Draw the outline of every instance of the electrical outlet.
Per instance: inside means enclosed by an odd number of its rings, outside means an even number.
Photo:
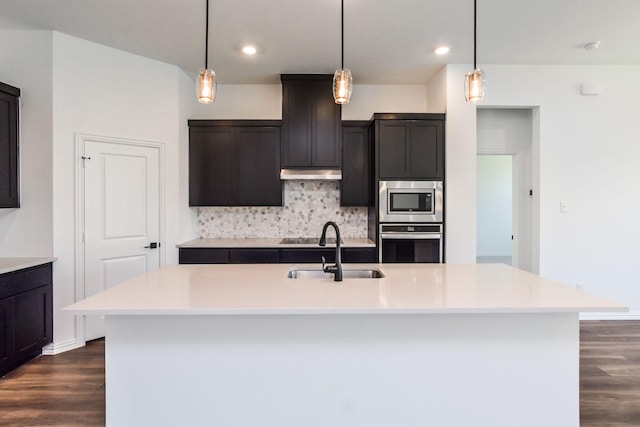
[[[582,282],[578,282],[576,285],[576,288],[579,290],[584,290],[584,284]]]

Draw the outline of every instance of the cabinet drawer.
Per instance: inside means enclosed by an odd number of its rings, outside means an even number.
[[[19,294],[43,286],[51,285],[52,265],[49,263],[43,265],[20,270],[0,275],[0,299]]]
[[[278,249],[271,249],[253,248],[251,249],[229,249],[229,262],[233,264],[245,264],[252,263],[250,264],[271,263],[278,263]]]
[[[308,248],[302,248],[298,249],[280,249],[280,263],[321,263],[323,255],[325,258],[327,263],[331,263],[335,262],[335,248],[322,249]]]
[[[342,258],[344,263],[372,263],[377,262],[377,251],[375,247],[367,247],[363,248],[343,248]]]
[[[224,264],[229,263],[229,249],[225,248],[179,248],[179,264]]]

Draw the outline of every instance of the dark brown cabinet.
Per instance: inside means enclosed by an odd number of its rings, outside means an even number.
[[[297,74],[281,76],[283,91],[282,119],[283,117],[282,168],[339,168],[341,164],[341,105],[335,104],[332,94],[332,87],[333,75]]]
[[[375,128],[375,136],[378,164],[377,178],[381,180],[406,179],[433,180],[444,180],[445,158],[444,114],[374,114]]]
[[[279,176],[280,166],[280,121],[208,120],[189,120],[189,206],[282,206],[282,183]]]
[[[249,264],[272,263],[320,263],[323,255],[327,262],[335,262],[335,248],[316,248],[310,247],[294,248],[290,247],[282,248],[179,248],[179,264]],[[343,263],[365,263],[376,262],[377,252],[376,247],[350,247],[341,249]]]
[[[1,83],[0,84],[0,208],[15,208],[19,207],[19,159],[18,155],[19,125],[19,107],[20,89]]]
[[[369,206],[371,202],[371,184],[373,178],[371,172],[371,143],[370,134],[371,122],[367,121],[342,121],[342,179],[340,184],[341,206]]]
[[[43,347],[52,341],[53,325],[52,286],[52,274],[51,263],[0,275],[0,376],[6,373],[41,353]]]

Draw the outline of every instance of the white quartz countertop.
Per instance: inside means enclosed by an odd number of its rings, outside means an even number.
[[[57,258],[53,257],[0,257],[0,274],[10,273],[11,272],[52,262],[56,261]]]
[[[65,308],[77,314],[98,315],[217,315],[290,314],[465,313],[542,313],[598,311],[628,311],[628,307],[502,264],[476,264],[464,265],[442,264],[345,264],[344,269],[378,268],[386,275],[380,279],[346,279],[339,283],[329,278],[313,279],[291,279],[286,276],[291,268],[320,268],[316,265],[262,264],[258,265],[228,264],[224,265],[173,265],[145,274]]]
[[[311,243],[294,243],[288,244],[280,243],[283,238],[240,238],[236,239],[230,238],[198,238],[196,239],[181,243],[175,246],[179,248],[316,248],[321,249],[317,242]],[[367,238],[344,238],[343,236],[341,247],[375,247],[375,243],[371,240]],[[328,242],[326,247],[335,247],[335,243]]]

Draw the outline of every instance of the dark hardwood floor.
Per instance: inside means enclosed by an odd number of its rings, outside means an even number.
[[[105,425],[105,382],[104,359],[104,340],[89,342],[85,347],[54,356],[43,356],[33,360],[8,374],[0,380],[0,426],[77,426],[88,427]]]
[[[640,321],[581,321],[580,346],[580,403],[581,427],[605,427],[640,426]]]
[[[58,355],[41,357],[19,368],[0,380],[0,426],[105,426],[104,340],[89,342],[86,347]],[[580,401],[581,427],[621,427],[640,426],[640,321],[582,321],[580,335]]]

